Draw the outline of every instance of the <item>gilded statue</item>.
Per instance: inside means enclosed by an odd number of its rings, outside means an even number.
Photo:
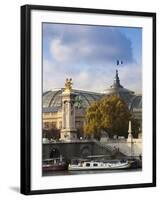
[[[63,91],[67,92],[71,92],[73,83],[72,80],[72,78],[68,79],[69,78],[66,78],[65,85],[65,90]]]

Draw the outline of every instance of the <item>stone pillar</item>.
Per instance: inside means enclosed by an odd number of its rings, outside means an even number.
[[[129,134],[128,135],[127,142],[129,146],[131,151],[130,152],[130,156],[133,157],[134,157],[134,143],[133,138],[131,125],[131,121],[129,121],[129,125],[128,132]]]
[[[131,121],[129,121],[128,134],[129,132],[127,140],[128,142],[132,142],[133,137],[132,134]]]
[[[65,89],[62,94],[62,123],[61,136],[61,140],[69,141],[77,139],[77,135],[75,125],[75,109],[74,105],[75,95],[72,91],[71,89],[65,88]]]

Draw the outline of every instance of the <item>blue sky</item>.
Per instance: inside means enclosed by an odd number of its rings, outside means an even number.
[[[142,28],[113,27],[109,26],[95,26],[79,25],[63,24],[43,23],[43,89],[44,91],[56,88],[60,88],[64,87],[65,78],[72,78],[74,85],[73,87],[77,89],[89,90],[93,91],[102,92],[112,84],[115,74],[115,70],[118,69],[121,82],[122,85],[127,88],[133,90],[137,93],[141,93],[142,83]],[[116,66],[116,64],[116,60],[123,60],[123,65]]]

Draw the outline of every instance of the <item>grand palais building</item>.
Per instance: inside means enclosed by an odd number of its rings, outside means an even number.
[[[139,120],[140,124],[142,124],[142,95],[138,95],[134,92],[128,89],[127,89],[120,84],[120,80],[119,77],[118,72],[116,69],[116,74],[112,85],[107,89],[106,89],[104,93],[100,93],[87,91],[73,89],[73,93],[76,94],[74,107],[75,105],[75,127],[78,133],[79,132],[83,132],[83,128],[85,116],[85,112],[86,108],[90,106],[93,102],[102,98],[105,96],[112,95],[116,95],[122,98],[126,103],[130,111],[134,117],[134,118]],[[64,89],[65,88],[63,88],[51,91],[47,91],[43,93],[43,130],[57,129],[57,130],[61,131],[62,127],[62,96]]]

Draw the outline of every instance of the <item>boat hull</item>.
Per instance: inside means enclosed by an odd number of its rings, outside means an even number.
[[[67,165],[66,164],[64,165],[55,165],[47,166],[43,166],[43,171],[62,171],[67,170]]]
[[[74,171],[74,170],[78,171],[77,170],[81,171],[79,170],[115,170],[122,169],[126,169],[130,168],[130,164],[129,163],[125,163],[125,164],[118,165],[112,166],[114,165],[100,166],[87,166],[89,167],[85,166],[73,165],[69,165],[68,168],[68,170]]]
[[[61,155],[59,159],[59,156],[58,158],[54,158],[48,159],[43,160],[42,166],[42,170],[45,171],[62,171],[67,170],[68,165],[67,164],[67,163],[62,157]]]

